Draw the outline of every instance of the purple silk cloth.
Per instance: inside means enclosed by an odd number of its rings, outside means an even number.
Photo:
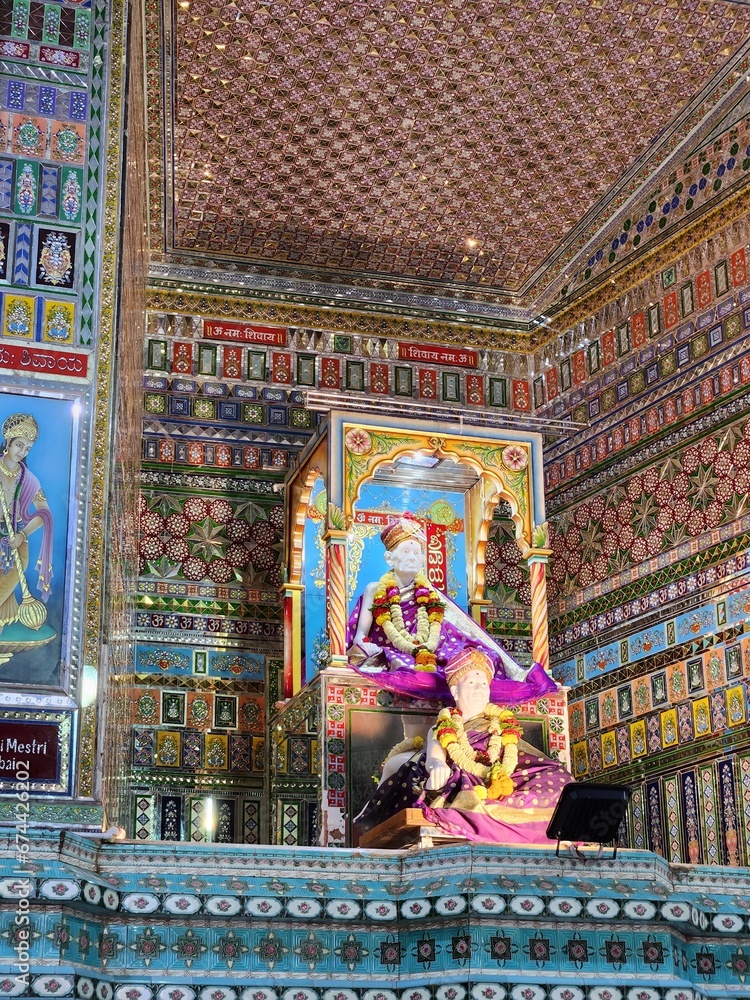
[[[436,655],[436,671],[419,671],[415,669],[414,657],[392,647],[382,628],[373,621],[369,634],[369,640],[382,648],[386,666],[380,671],[361,670],[353,663],[349,664],[358,672],[381,688],[417,698],[436,699],[445,702],[453,701],[445,678],[445,664],[466,648],[480,649],[490,658],[495,668],[495,676],[490,689],[490,699],[494,704],[511,705],[537,699],[557,690],[557,685],[539,664],[534,664],[524,681],[512,680],[506,677],[501,657],[497,651],[477,638],[467,636],[451,622],[443,620]],[[401,606],[406,627],[411,631],[415,630],[417,606],[413,600],[402,600]],[[349,620],[347,630],[347,646],[351,645],[357,629],[362,601],[360,596]]]
[[[563,788],[574,780],[572,776],[559,764],[525,745],[519,748],[519,762],[512,777],[516,786],[515,792],[499,803],[488,800],[476,811],[452,807],[451,803],[459,793],[467,791],[482,782],[474,776],[455,767],[447,784],[441,791],[446,800],[446,804],[435,808],[427,802],[424,791],[416,803],[422,810],[427,820],[447,832],[474,841],[488,841],[507,844],[536,844],[549,842],[546,831]],[[469,740],[472,746],[486,748],[490,736],[469,733]]]
[[[53,542],[53,520],[51,512],[47,507],[38,507],[32,509],[34,498],[40,489],[40,483],[36,476],[26,467],[25,463],[21,463],[20,490],[17,503],[11,511],[11,519],[15,522],[12,526],[14,531],[22,529],[35,516],[40,516],[42,523],[42,536],[40,554],[37,564],[38,578],[37,586],[42,601],[46,603],[49,599],[52,574],[51,558]],[[4,542],[7,547],[7,539]]]
[[[403,809],[414,807],[420,808],[427,821],[448,833],[473,841],[509,844],[545,844],[550,842],[546,835],[546,830],[563,788],[574,780],[572,776],[558,763],[521,741],[518,764],[512,776],[517,789],[502,801],[486,799],[482,803],[473,796],[471,790],[482,783],[480,779],[449,763],[452,768],[451,778],[439,792],[433,793],[422,790],[428,777],[425,765],[426,750],[402,764],[396,773],[382,783],[356,819],[360,830],[369,829]],[[476,749],[487,749],[489,733],[468,731],[469,743]]]

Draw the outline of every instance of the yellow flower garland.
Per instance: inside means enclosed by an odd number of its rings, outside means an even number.
[[[372,776],[373,780],[376,784],[380,781],[385,764],[396,755],[409,751],[415,752],[421,750],[424,746],[424,738],[420,736],[406,738],[395,745],[388,753],[380,765],[378,774]]]
[[[518,765],[518,740],[523,733],[512,711],[488,704],[484,714],[490,718],[489,730],[490,736],[486,751],[477,751],[471,745],[465,730],[461,711],[456,708],[441,710],[435,728],[436,738],[456,767],[481,779],[483,785],[474,789],[478,797],[499,800],[506,798],[516,789],[511,776]]]
[[[424,745],[424,738],[419,735],[414,737],[406,738],[395,745],[387,754],[383,761],[383,765],[393,757],[401,753],[408,751],[415,751],[423,749]]]
[[[389,571],[380,580],[373,600],[372,611],[375,623],[381,627],[391,645],[400,651],[414,656],[416,670],[436,671],[436,652],[444,616],[445,605],[423,572],[418,572],[413,583],[417,606],[415,633],[409,631],[404,621],[398,580],[393,571]]]

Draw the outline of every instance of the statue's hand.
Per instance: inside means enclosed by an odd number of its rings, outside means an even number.
[[[450,767],[446,764],[442,763],[438,763],[431,766],[429,760],[426,765],[429,772],[429,776],[425,786],[429,790],[437,790],[443,787],[449,780],[452,772]]]

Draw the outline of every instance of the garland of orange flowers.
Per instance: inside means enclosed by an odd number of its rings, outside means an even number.
[[[518,764],[518,741],[522,734],[522,730],[513,712],[490,704],[483,713],[490,719],[489,730],[490,736],[486,750],[475,750],[471,745],[465,730],[462,714],[458,708],[445,708],[439,714],[435,728],[436,738],[456,767],[481,779],[484,784],[473,789],[479,798],[504,799],[514,791],[515,785],[511,777]]]
[[[400,651],[414,656],[416,670],[434,672],[436,668],[436,653],[446,606],[423,572],[416,573],[414,584],[414,593],[417,606],[415,633],[410,632],[405,623],[401,606],[401,594],[397,578],[393,571],[388,571],[379,582],[371,609],[375,623],[381,627],[392,646]]]

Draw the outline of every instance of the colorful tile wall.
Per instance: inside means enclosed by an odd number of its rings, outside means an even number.
[[[152,793],[157,789],[179,802],[181,821],[172,825],[181,839],[205,841],[207,816],[215,821],[214,839],[253,843],[268,838],[269,814],[249,794],[261,796],[266,774],[265,696],[274,697],[283,632],[279,592],[284,522],[278,487],[293,455],[307,442],[314,424],[293,390],[246,381],[254,376],[245,347],[193,339],[201,318],[176,316],[150,318],[145,361],[151,372],[144,377],[141,497],[135,669],[139,684],[133,689],[131,781]],[[253,335],[277,337],[262,328]],[[218,794],[221,788],[232,790],[229,799]],[[215,804],[207,814],[208,791]],[[172,378],[156,374],[170,367]],[[166,823],[162,799],[161,822]]]
[[[605,431],[589,435],[579,449],[564,449],[565,454],[548,464],[545,476],[548,487],[554,489],[600,466],[631,447],[647,441],[694,412],[698,412],[750,381],[750,371],[746,359],[734,359],[737,350],[728,350],[743,333],[750,315],[745,304],[750,294],[743,280],[743,287],[725,300],[722,319],[715,309],[705,317],[711,329],[687,340],[670,353],[676,342],[672,334],[641,350],[628,348],[626,360],[612,367],[601,377],[582,366],[579,380],[582,384],[545,411],[556,418],[568,416],[585,423],[609,414],[615,417],[628,404],[639,398],[645,404],[636,417],[608,420]],[[731,363],[707,364],[709,357],[732,357]],[[560,382],[569,388],[573,385],[567,375],[563,375]],[[665,389],[670,383],[674,385],[665,398]],[[694,331],[692,323],[685,337]],[[689,385],[691,373],[696,383]]]
[[[457,349],[400,345],[397,353],[377,340],[296,329],[259,327],[248,324],[235,324],[193,317],[191,323],[178,316],[153,316],[146,351],[147,382],[150,388],[167,390],[167,379],[159,380],[157,372],[164,372],[190,391],[196,389],[195,379],[223,373],[223,383],[202,382],[202,392],[251,399],[274,399],[268,389],[251,392],[254,383],[265,383],[269,386],[296,386],[298,391],[292,399],[301,404],[304,398],[299,391],[306,386],[335,391],[369,391],[449,404],[529,411],[530,388],[524,358],[508,358],[498,352],[465,351],[457,363]],[[304,412],[290,411],[282,422],[302,428],[309,425]],[[148,394],[147,406],[165,413],[166,402]],[[340,355],[354,353],[365,360],[349,361],[342,367]],[[179,330],[189,330],[194,342],[177,339]],[[275,351],[269,346],[274,340],[290,348],[286,351]],[[424,357],[426,363],[410,362],[410,351]],[[434,384],[435,392],[425,395],[424,386]],[[286,401],[288,395],[277,389],[279,401]],[[514,372],[513,388],[510,392],[509,378]],[[271,409],[267,421],[274,423]]]
[[[632,256],[638,249],[674,228],[702,206],[726,193],[727,189],[739,184],[750,166],[750,134],[745,121],[739,127],[728,130],[713,143],[710,148],[697,153],[656,190],[634,207],[618,231],[613,230],[608,242],[598,247],[578,273],[570,278],[566,286],[567,294],[609,268]],[[699,293],[695,302],[699,307],[711,300],[707,280],[699,276]],[[717,278],[717,294],[722,294],[725,288],[722,278]],[[684,310],[685,300],[681,297],[682,314],[693,312],[692,308]]]
[[[575,505],[564,514],[553,500],[554,519],[551,543],[555,554],[549,587],[551,600],[592,586],[601,588],[590,596],[617,590],[623,595],[623,585],[633,582],[632,567],[646,569],[667,567],[671,561],[714,548],[712,563],[719,552],[729,555],[741,538],[744,526],[746,486],[750,490],[745,458],[749,428],[743,418],[716,435],[706,432],[689,443],[673,440],[668,462],[659,457],[633,474],[621,476],[615,489],[590,491],[587,499],[577,495]],[[687,585],[672,571],[670,599],[674,600]],[[707,621],[698,627],[711,628]]]
[[[548,453],[546,470],[553,553],[549,584],[553,673],[569,685],[573,772],[582,780],[621,781],[633,786],[627,837],[677,863],[747,864],[748,820],[734,798],[747,741],[747,599],[745,462],[747,343],[744,322],[746,287],[745,248],[723,243],[727,254],[714,262],[704,254],[691,257],[695,272],[660,274],[663,295],[639,315],[620,308],[620,323],[578,353],[578,367],[559,379],[569,396],[554,402],[567,406],[590,426]],[[619,395],[602,404],[619,379],[627,381]]]
[[[750,616],[750,586],[741,586],[728,595],[722,594],[713,601],[660,624],[631,634],[625,639],[590,651],[581,656],[555,664],[555,676],[560,682],[567,683],[589,680],[628,664],[636,662],[666,649],[668,643],[673,646],[688,643],[716,632],[719,624],[726,626],[743,625]],[[742,675],[739,646],[733,646],[729,654],[730,662],[727,677],[736,678]],[[703,684],[691,681],[690,692],[703,688]],[[710,679],[716,687],[715,672]]]
[[[92,237],[100,226],[101,159],[100,155],[102,106],[100,74],[101,58],[93,68],[89,62],[92,11],[91,7],[4,1],[0,8],[0,33],[12,36],[0,42],[6,62],[0,78],[0,202],[10,218],[0,229],[2,268],[0,281],[7,284],[0,296],[0,337],[6,342],[4,368],[22,371],[30,362],[9,347],[18,338],[40,342],[48,352],[53,345],[95,345],[93,298],[102,248]],[[33,351],[33,368],[51,375],[74,374],[91,377],[94,371],[87,364],[71,367],[71,355]],[[37,63],[32,80],[17,62]]]
[[[149,644],[136,647],[136,683],[129,688],[132,755],[127,771],[129,782],[148,793],[134,796],[134,835],[143,839],[237,841],[257,844],[265,832],[265,817],[259,803],[242,797],[250,791],[260,799],[265,782],[265,704],[263,683],[267,670],[266,658],[255,653],[229,649]],[[207,814],[208,797],[213,803]],[[270,670],[279,669],[272,660]]]
[[[27,0],[1,0],[0,7],[0,199],[0,381],[6,405],[39,413],[51,398],[79,414],[71,423],[72,458],[47,459],[46,490],[57,492],[66,516],[54,515],[55,538],[77,558],[64,561],[53,549],[51,614],[63,623],[61,648],[47,655],[62,672],[51,687],[20,690],[6,672],[0,702],[42,707],[49,697],[58,706],[62,697],[79,700],[82,670],[96,671],[101,663],[102,565],[105,484],[108,472],[107,455],[94,452],[97,442],[110,441],[111,408],[95,406],[109,394],[112,288],[106,285],[106,276],[115,273],[117,158],[102,152],[116,147],[106,128],[120,128],[119,57],[122,39],[113,10],[100,3],[40,3]],[[98,787],[97,711],[93,706],[77,714],[63,758],[70,761],[71,795],[80,804],[35,802],[31,812],[46,822],[100,823],[101,807],[93,790]],[[40,422],[38,448],[50,430]]]

